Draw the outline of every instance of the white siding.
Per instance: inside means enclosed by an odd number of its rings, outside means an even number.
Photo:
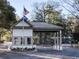
[[[29,26],[29,24],[23,21],[22,21],[15,26]]]
[[[27,48],[25,47],[29,48],[33,48],[33,40],[32,42],[33,38],[32,40],[33,34],[33,29],[27,29],[29,28],[25,29],[13,29],[12,36],[12,48]],[[23,21],[19,22],[16,26],[24,26],[28,27],[31,26],[27,23]],[[28,37],[32,38],[31,39],[31,44],[29,45],[30,44],[26,44],[28,43],[27,40]],[[19,38],[15,40],[15,37]],[[26,41],[23,41],[24,40]],[[16,43],[16,44],[15,45],[15,43]]]
[[[31,29],[22,29],[24,30],[20,29],[13,29],[13,36],[29,36],[27,37],[32,36],[33,36],[33,30]]]

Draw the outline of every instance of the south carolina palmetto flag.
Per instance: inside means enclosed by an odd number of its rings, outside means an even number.
[[[26,15],[30,12],[24,7],[23,15],[25,16]]]

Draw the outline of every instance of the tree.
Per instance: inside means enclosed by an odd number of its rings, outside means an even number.
[[[79,27],[78,29],[79,25],[79,21],[76,17],[72,16],[71,16],[69,17],[68,18],[67,27],[68,33],[72,38],[71,42],[74,43],[78,43],[79,41],[78,37],[79,37],[78,33],[79,35]]]
[[[0,39],[1,41],[1,37],[5,34],[5,30],[8,30],[9,31],[11,26],[14,25],[12,24],[16,22],[15,11],[15,10],[10,4],[7,0],[0,0]]]
[[[37,3],[34,3],[38,5],[35,6],[35,12],[34,10],[35,15],[34,19],[36,20],[33,21],[44,22],[45,22],[45,17],[46,15],[44,5],[45,7],[45,3],[43,4],[42,5],[42,6]]]
[[[78,26],[75,26],[74,30],[75,28],[75,32],[73,34],[74,42],[78,43],[79,41],[79,24],[76,25]]]
[[[46,13],[47,13],[46,17],[47,15],[46,19],[48,23],[58,24],[62,23],[62,19],[61,14],[60,12],[62,11],[57,11],[53,8],[54,7],[48,4],[46,7]]]
[[[71,0],[73,1],[69,0],[60,0],[60,2],[62,7],[66,10],[73,16],[75,16],[78,20],[79,18],[79,0]],[[71,8],[69,8],[65,7],[64,5],[65,4]],[[61,3],[62,2],[64,2],[64,4]]]
[[[79,23],[76,27],[75,25],[75,32],[78,33],[79,33]]]
[[[62,22],[61,11],[57,11],[55,10],[53,5],[51,4],[44,4],[46,3],[39,5],[35,7],[35,19],[37,19],[33,21],[35,21],[44,22],[56,24],[62,24]]]
[[[63,33],[64,35],[62,36],[66,35],[64,33],[68,32],[66,30],[66,25],[64,20],[65,20],[61,15],[61,10],[56,10],[53,5],[54,4],[45,3],[47,4],[44,3],[42,4],[40,6],[40,4],[36,6],[34,10],[35,16],[35,20],[33,21],[40,22],[45,22],[58,25],[63,27],[64,28]],[[46,42],[46,39],[47,35],[51,35],[48,33],[49,34],[46,33],[44,40],[44,41],[41,39],[41,43],[42,41],[45,42]],[[35,5],[36,5],[36,4],[35,3]],[[67,35],[68,35],[68,34],[67,33]]]
[[[12,6],[10,6],[9,2],[6,1],[8,0],[0,0],[0,27],[2,27],[8,29],[11,27],[14,22],[16,22],[15,13],[14,14],[15,10]]]

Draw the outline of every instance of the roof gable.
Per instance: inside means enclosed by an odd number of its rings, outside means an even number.
[[[24,16],[25,17],[22,17],[18,22],[17,20],[17,24],[16,22],[12,27],[12,28],[17,27],[23,27],[21,26],[28,27],[32,27],[32,26],[29,22],[28,20],[27,22],[28,18]]]
[[[22,20],[23,21],[21,21],[14,26],[28,26],[26,27],[30,26],[28,23]]]

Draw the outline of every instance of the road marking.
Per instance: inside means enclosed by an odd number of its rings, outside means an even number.
[[[24,53],[20,52],[16,52],[24,55],[25,55],[38,57],[42,58],[51,59],[63,59],[61,58],[70,59],[79,59],[78,57],[73,57],[61,55],[49,55],[39,54],[41,55],[35,54],[29,54],[22,52]]]
[[[58,58],[46,56],[38,55],[32,54],[28,54],[26,55],[33,56],[42,58],[51,59],[60,59],[62,58]]]

